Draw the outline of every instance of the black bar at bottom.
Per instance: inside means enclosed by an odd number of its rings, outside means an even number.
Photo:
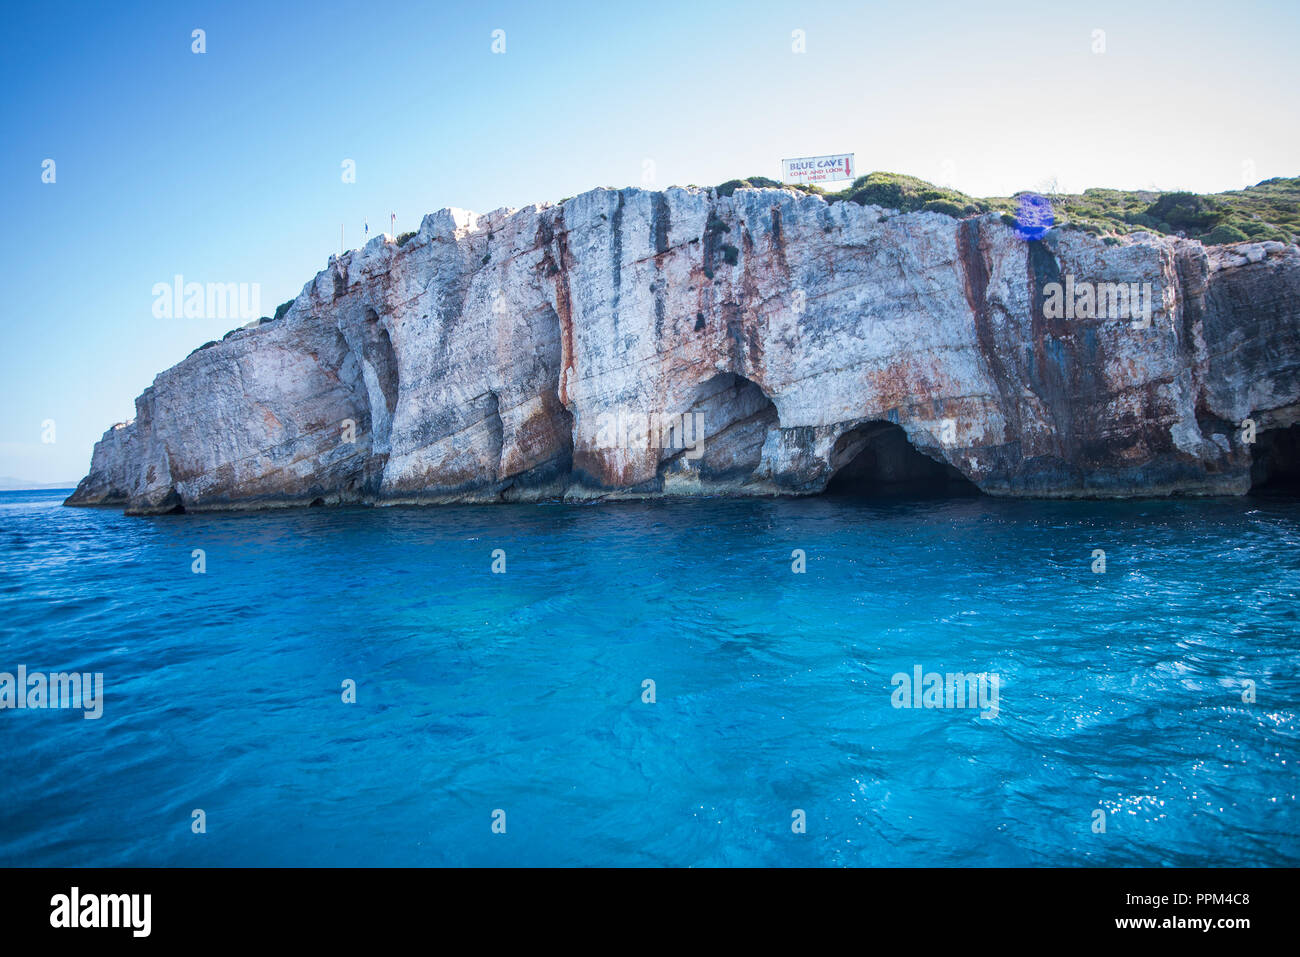
[[[961,940],[1014,941],[1019,932],[1032,932],[1037,940],[1125,939],[1183,942],[1194,936],[1226,946],[1281,934],[1294,927],[1296,871],[1253,869],[950,869],[777,870],[613,871],[579,870],[464,870],[455,872],[401,869],[347,870],[265,869],[10,869],[0,871],[0,923],[7,943],[33,937],[56,941],[76,935],[76,943],[219,942],[364,943],[458,925],[472,937],[496,938],[505,930],[540,932],[564,925],[570,940],[597,931],[592,919],[628,921],[629,934],[661,935],[673,925],[699,923],[760,935],[777,925],[832,918],[848,922],[864,944],[886,930],[921,933],[927,944]]]

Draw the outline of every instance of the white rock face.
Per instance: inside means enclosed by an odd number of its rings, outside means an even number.
[[[1205,248],[1197,242],[1150,236],[1112,246],[1079,232],[1055,232],[1029,243],[994,215],[961,221],[936,213],[901,214],[777,189],[742,189],[725,198],[706,190],[597,190],[556,205],[478,215],[453,209],[429,215],[403,246],[384,236],[338,258],[306,285],[283,319],[235,332],[162,373],[137,401],[137,419],[107,432],[70,504],[115,504],[137,512],[309,504],[530,500],[624,495],[817,493],[887,422],[900,426],[914,448],[994,494],[1059,496],[1242,492],[1249,488],[1252,448],[1238,433],[1249,416],[1264,430],[1288,427],[1300,418],[1300,248],[1273,243]],[[1140,329],[1127,317],[1052,317],[1050,289],[1065,281],[1150,285],[1151,323]],[[699,448],[666,447],[637,422],[683,417],[703,416]]]

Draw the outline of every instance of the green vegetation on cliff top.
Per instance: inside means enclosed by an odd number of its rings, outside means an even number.
[[[1300,243],[1300,178],[1274,178],[1244,189],[1214,194],[1088,188],[1081,194],[1048,194],[1057,226],[1108,238],[1141,231],[1182,236],[1216,244],[1271,240]],[[718,195],[729,196],[738,188],[785,188],[818,195],[831,203],[846,201],[909,212],[925,210],[960,218],[998,211],[1012,221],[1018,206],[1018,196],[980,199],[909,176],[884,172],[874,172],[858,178],[842,191],[828,192],[817,186],[790,186],[762,176],[730,181],[717,186]]]

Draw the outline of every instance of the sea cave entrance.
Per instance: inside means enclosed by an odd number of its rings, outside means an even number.
[[[824,491],[825,495],[863,497],[920,497],[937,498],[968,497],[980,494],[979,489],[953,466],[933,459],[916,449],[900,426],[886,421],[874,421],[853,428],[838,439],[831,454],[832,476]]]
[[[1252,451],[1251,490],[1295,496],[1300,496],[1300,422],[1287,427],[1263,430],[1259,432]]]

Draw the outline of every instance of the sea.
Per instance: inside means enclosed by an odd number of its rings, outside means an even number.
[[[68,491],[0,492],[0,866],[464,865],[647,866],[1300,866],[1300,502],[1293,498],[1073,501],[965,499],[726,499],[408,508],[323,508],[145,517],[60,505]],[[81,688],[34,694],[32,675],[88,675]]]

